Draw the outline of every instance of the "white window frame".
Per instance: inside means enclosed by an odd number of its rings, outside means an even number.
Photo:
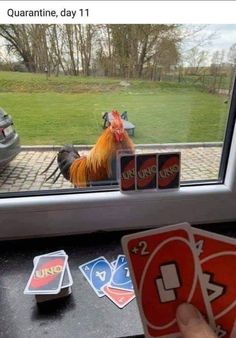
[[[156,227],[186,221],[192,224],[202,224],[232,221],[236,220],[236,130],[235,125],[224,184],[218,184],[183,187],[176,191],[168,192],[140,192],[129,194],[123,194],[119,191],[86,193],[25,197],[4,198],[0,199],[0,239],[9,239],[33,237],[76,234],[100,231],[121,230]]]
[[[0,239],[7,239],[87,233],[103,230],[121,230],[156,227],[186,221],[195,224],[217,223],[236,220],[236,128],[234,130],[224,184],[216,184],[189,186],[181,187],[178,191],[166,192],[139,192],[131,194],[123,194],[118,191],[102,192],[95,192],[37,196],[0,198]],[[153,12],[156,23],[174,22],[191,23],[235,23],[235,3],[231,1],[209,1],[195,1],[185,2],[185,11],[182,10],[182,1],[173,1],[169,3],[165,1],[160,1],[158,10],[150,11],[150,5],[156,1],[145,4],[149,16]],[[10,2],[2,1],[3,8],[0,14],[2,23],[10,23],[8,18],[4,17]],[[130,19],[130,11],[124,11],[122,6],[117,7],[123,12],[117,14],[112,4],[112,11],[119,20],[124,17],[125,12]],[[141,17],[146,23],[147,19],[141,9]],[[172,11],[167,11],[165,6],[172,6]],[[15,18],[14,23],[21,23],[20,19]],[[132,15],[135,20],[141,23],[140,19]],[[214,15],[208,15],[214,8]],[[160,3],[164,6],[160,12]],[[23,1],[22,6],[29,5]],[[34,6],[38,6],[37,1]]]

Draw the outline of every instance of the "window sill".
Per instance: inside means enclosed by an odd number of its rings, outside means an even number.
[[[94,232],[102,230],[110,231],[153,227],[187,221],[193,224],[213,223],[236,220],[236,213],[234,193],[223,184],[203,186],[183,187],[178,191],[155,193],[157,192],[141,192],[137,193],[123,194],[118,191],[64,195],[50,196],[22,197],[18,198],[2,199],[0,207],[0,239],[20,238],[85,233]]]

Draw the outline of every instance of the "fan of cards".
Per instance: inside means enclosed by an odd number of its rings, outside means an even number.
[[[236,239],[231,238],[194,228],[187,223],[183,223],[167,227],[128,235],[122,238],[122,246],[127,259],[134,287],[146,337],[176,338],[180,336],[175,318],[177,306],[184,302],[192,303],[204,314],[209,323],[215,331],[218,338],[236,338]]]
[[[68,257],[63,249],[58,251],[49,253],[39,256],[34,257],[33,263],[34,267],[30,277],[25,288],[24,293],[25,294],[35,295],[36,299],[38,303],[65,297],[71,294],[72,290],[71,289],[73,282],[68,263]]]
[[[136,297],[133,290],[133,285],[130,276],[127,261],[124,255],[118,255],[117,259],[110,263],[102,256],[83,264],[79,266],[79,268],[99,298],[100,297],[107,296],[110,300],[120,308],[123,308]]]
[[[118,154],[120,160],[118,170],[119,176],[120,188],[123,192],[158,189],[159,191],[168,189],[178,189],[180,185],[180,152],[155,154],[136,154],[138,155],[122,153]]]

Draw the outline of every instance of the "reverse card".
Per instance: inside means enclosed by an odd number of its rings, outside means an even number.
[[[120,187],[121,191],[130,191],[135,190],[135,179],[136,175],[135,160],[135,155],[124,155],[120,157]]]
[[[129,235],[122,238],[122,244],[124,252],[128,261],[131,275],[133,282],[146,337],[179,337],[178,327],[176,320],[176,310],[178,305],[184,302],[192,303],[206,316],[213,328],[215,327],[212,311],[208,300],[206,291],[203,285],[203,280],[199,261],[195,249],[195,245],[189,224],[184,223],[176,225]]]
[[[152,189],[156,189],[157,185],[157,163],[156,154],[143,154],[141,155],[137,155],[136,158],[137,183],[137,189],[140,190]]]
[[[179,188],[180,184],[180,153],[167,153],[163,154],[159,154],[158,157],[158,189],[162,190],[167,189],[175,189]]]
[[[25,294],[56,294],[60,292],[63,278],[66,264],[68,257],[67,255],[54,255],[52,256],[41,256],[37,261],[34,267],[31,275],[24,291]]]
[[[105,285],[102,289],[102,290],[107,297],[120,308],[123,308],[135,298],[135,296],[134,291],[128,291],[114,288],[108,285]]]
[[[235,272],[236,264],[236,239],[231,238],[198,229],[192,228],[196,244],[197,252],[198,252],[202,269],[208,296],[216,322],[218,337],[222,337],[227,338],[232,337],[236,337],[235,333],[232,333],[236,316],[236,276]]]
[[[131,280],[128,263],[125,257],[125,255],[119,255],[117,258],[115,265],[114,270],[112,273],[111,281],[110,282],[110,286],[114,288],[129,291],[133,291],[133,284]]]
[[[105,258],[105,257],[102,256],[98,258],[88,262],[79,266],[79,268],[97,295],[100,297],[104,296],[104,292],[102,291],[102,287],[108,283],[110,282],[113,268]]]

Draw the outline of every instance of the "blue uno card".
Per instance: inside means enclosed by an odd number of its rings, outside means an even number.
[[[112,274],[112,270],[113,270],[110,264],[105,258],[105,257],[102,256],[98,258],[88,262],[79,266],[79,268],[89,283],[90,285],[99,297],[105,296],[101,288],[105,285],[110,282]]]
[[[116,269],[124,263],[126,262],[126,258],[125,255],[118,255],[116,260],[115,263],[114,268]]]
[[[114,269],[116,265],[116,261],[117,260],[113,261],[110,263],[113,269]]]
[[[133,286],[130,275],[129,270],[128,264],[126,259],[125,255],[119,255],[117,258],[114,270],[112,274],[111,283],[110,281],[110,286],[118,289],[130,291],[133,291]]]

